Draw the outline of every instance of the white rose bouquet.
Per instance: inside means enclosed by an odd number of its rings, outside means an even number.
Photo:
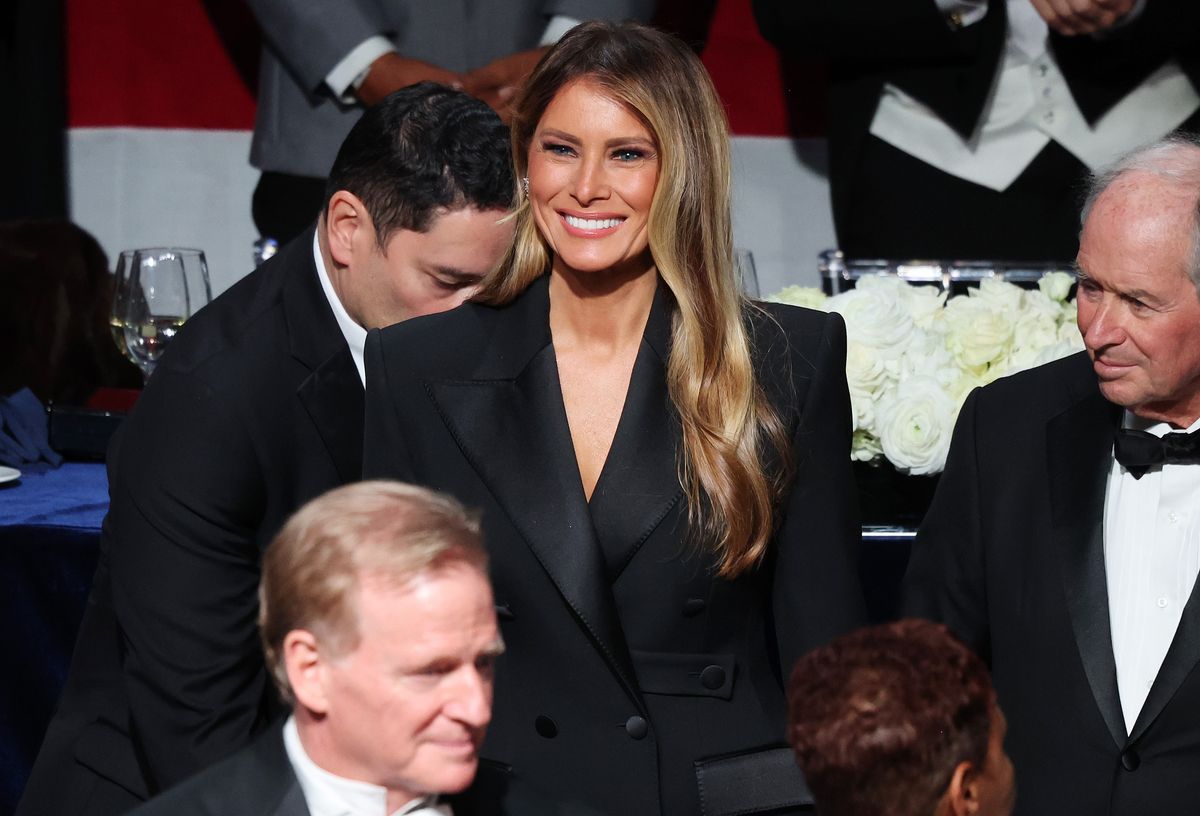
[[[869,462],[884,457],[900,472],[913,475],[938,474],[944,467],[953,428],[963,401],[972,389],[1006,375],[1049,362],[1084,349],[1075,324],[1075,303],[1067,300],[1073,277],[1063,271],[1045,274],[1034,291],[989,278],[965,295],[948,298],[938,287],[909,284],[894,276],[865,277],[850,291],[829,297],[816,288],[789,286],[767,300],[840,313],[847,325],[847,379],[852,403],[854,427],[852,459]]]

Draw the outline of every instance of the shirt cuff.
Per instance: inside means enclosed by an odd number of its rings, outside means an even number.
[[[553,45],[570,30],[581,23],[581,20],[565,15],[556,15],[551,18],[543,35],[538,46],[548,46]]]
[[[987,0],[933,0],[951,28],[958,29],[978,23],[987,15]]]
[[[361,85],[372,63],[381,56],[395,50],[392,42],[382,35],[376,35],[368,38],[349,52],[325,77],[325,83],[343,103],[352,104],[357,101],[355,93]]]

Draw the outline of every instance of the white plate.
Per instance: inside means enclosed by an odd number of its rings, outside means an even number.
[[[16,469],[8,467],[0,466],[0,484],[6,483],[20,478],[21,472]]]

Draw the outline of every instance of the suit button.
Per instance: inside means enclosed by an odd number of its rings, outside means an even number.
[[[683,615],[686,617],[692,617],[699,614],[704,611],[706,604],[705,600],[700,598],[690,598],[685,601],[683,608]]]
[[[648,730],[648,725],[645,719],[637,714],[629,718],[625,724],[625,730],[630,737],[635,740],[640,740],[646,737]]]
[[[543,737],[549,739],[556,737],[558,733],[558,729],[557,725],[553,719],[544,715],[538,715],[535,720],[535,728],[538,734]]]
[[[725,671],[721,666],[715,665],[709,665],[700,673],[700,682],[706,689],[713,690],[719,689],[724,685],[726,677]]]
[[[1140,766],[1140,758],[1138,753],[1132,748],[1124,751],[1121,756],[1121,765],[1128,771],[1134,771]]]

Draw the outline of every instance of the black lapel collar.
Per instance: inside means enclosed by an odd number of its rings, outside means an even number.
[[[348,346],[343,342],[341,348],[309,375],[300,385],[297,396],[307,411],[325,445],[343,483],[358,481],[362,477],[364,418],[365,407],[363,386]]]
[[[1086,392],[1078,395],[1070,407],[1047,423],[1047,439],[1053,530],[1061,558],[1066,599],[1082,663],[1098,707],[1118,748],[1126,745],[1126,731],[1118,692],[1112,647],[1103,544],[1104,499],[1117,411],[1101,397],[1093,377]]]
[[[1171,700],[1185,679],[1195,668],[1200,660],[1200,602],[1194,587],[1184,608],[1180,621],[1171,644],[1130,734],[1131,743],[1141,738]]]
[[[590,513],[597,538],[608,563],[610,580],[614,580],[683,494],[677,470],[676,453],[679,442],[679,430],[667,390],[666,367],[670,346],[673,306],[669,290],[660,280],[633,372],[618,428],[590,503]]]
[[[606,576],[604,561],[594,533],[576,462],[562,398],[549,328],[548,278],[542,277],[509,306],[493,314],[491,340],[468,380],[430,380],[425,386],[438,411],[466,457],[547,572],[565,600],[638,706],[642,706],[632,664]]]
[[[314,230],[310,229],[286,245],[279,255],[267,262],[279,264],[285,276],[282,291],[283,308],[287,326],[289,350],[293,356],[311,370],[316,369],[337,352],[340,346],[345,346],[345,341],[332,310],[325,296],[313,259],[313,242]]]
[[[283,266],[285,277],[282,296],[290,353],[312,372],[300,385],[296,393],[321,436],[343,482],[356,481],[361,478],[364,404],[363,388],[350,351],[321,285],[313,258],[313,229],[287,245],[276,261]]]
[[[230,783],[230,790],[213,790],[212,795],[222,802],[228,802],[231,795],[239,799],[238,809],[250,813],[262,813],[271,816],[309,816],[309,812],[298,780],[288,758],[283,740],[283,723],[279,722],[259,737],[245,750],[250,753],[246,762],[240,765],[237,776]]]

